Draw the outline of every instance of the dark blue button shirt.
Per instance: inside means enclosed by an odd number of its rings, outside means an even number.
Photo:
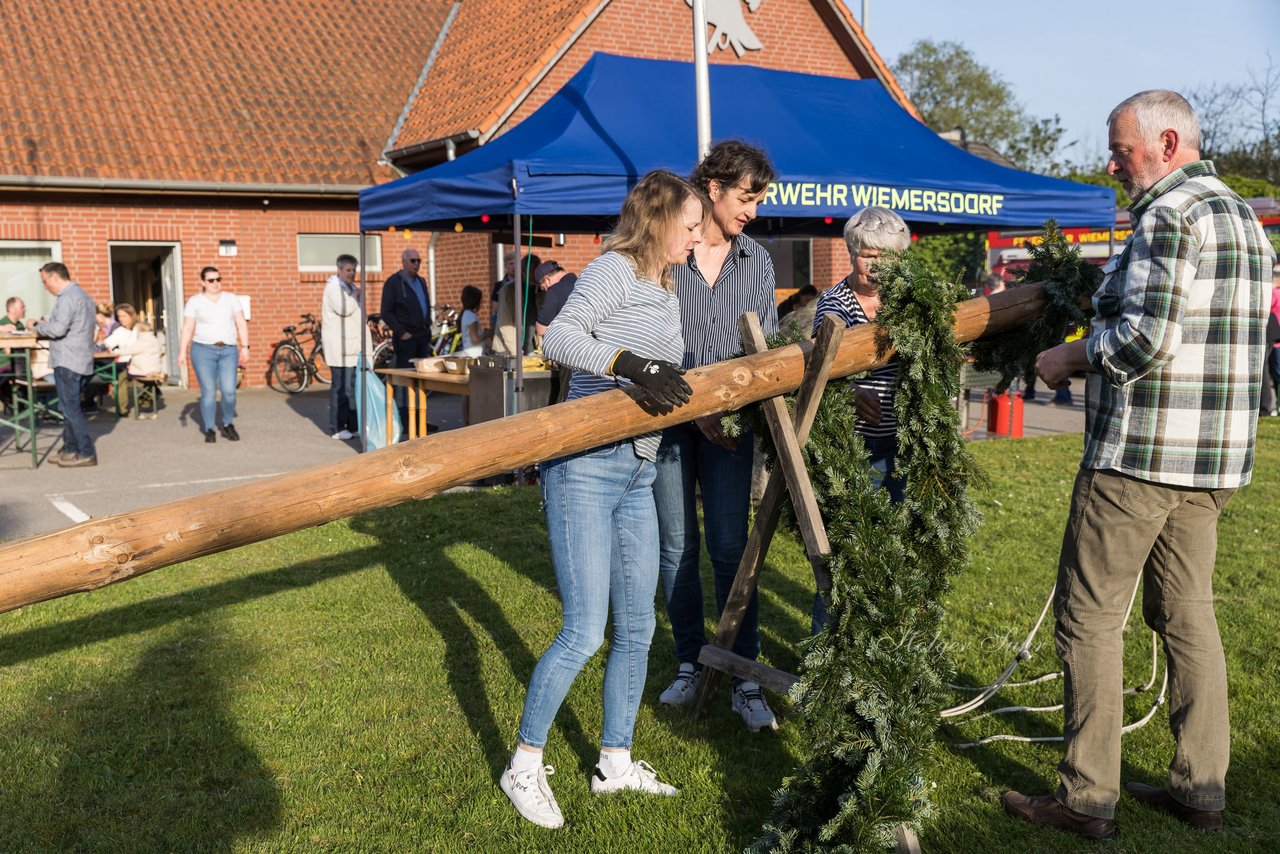
[[[694,253],[690,253],[686,264],[673,265],[673,276],[680,305],[682,328],[685,350],[683,365],[686,369],[704,366],[740,355],[744,351],[736,324],[740,315],[749,311],[757,313],[766,336],[776,332],[778,327],[775,291],[775,274],[771,258],[766,250],[750,237],[741,234],[735,237],[714,287],[710,286],[697,266]]]

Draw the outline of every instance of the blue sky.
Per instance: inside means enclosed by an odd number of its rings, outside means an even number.
[[[1248,65],[1261,72],[1267,64],[1267,50],[1280,68],[1280,2],[1273,0],[1169,0],[1157,4],[1091,0],[1040,3],[997,0],[869,0],[868,33],[878,52],[890,63],[919,39],[958,41],[1012,85],[1015,96],[1034,117],[1060,116],[1066,131],[1064,139],[1080,141],[1066,153],[1075,161],[1101,161],[1106,151],[1105,117],[1114,105],[1135,92],[1151,88],[1179,89],[1215,82],[1242,83],[1248,80]],[[861,17],[861,0],[846,0],[856,19]]]

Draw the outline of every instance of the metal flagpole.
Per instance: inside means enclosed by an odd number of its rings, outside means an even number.
[[[693,0],[695,77],[695,92],[697,123],[697,159],[700,163],[709,153],[711,146],[711,121],[709,97],[709,86],[706,5],[704,0]]]
[[[366,233],[361,229],[359,236],[360,287],[359,300],[361,319],[360,341],[361,345],[361,355],[356,377],[357,411],[362,454],[367,451],[367,433],[366,422],[368,417],[365,398],[365,367],[367,363],[367,336],[368,322],[366,300],[367,287],[366,268]]]

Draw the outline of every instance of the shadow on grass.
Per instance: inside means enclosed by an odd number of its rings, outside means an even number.
[[[10,732],[0,733],[0,742],[20,745],[46,762],[34,762],[4,784],[5,808],[0,811],[0,846],[3,850],[106,851],[187,851],[196,839],[201,851],[233,851],[238,840],[273,827],[280,821],[280,794],[268,767],[239,736],[228,702],[232,688],[224,683],[225,673],[251,664],[252,654],[243,643],[192,626],[169,641],[153,645],[141,655],[131,673],[121,679],[111,674],[68,691],[64,684],[46,685],[33,692],[29,709]]]
[[[371,513],[352,521],[353,529],[379,539],[389,575],[432,625],[444,644],[443,659],[447,681],[497,780],[516,743],[517,721],[497,721],[481,667],[485,645],[472,627],[476,624],[505,658],[514,678],[526,685],[543,650],[530,650],[526,635],[512,620],[519,618],[519,611],[510,613],[471,574],[448,555],[453,546],[482,548],[508,569],[523,574],[552,593],[556,589],[540,513],[535,502],[521,502],[518,518],[496,519],[488,511],[493,508],[511,509],[515,503],[503,493],[477,493],[469,495],[439,496],[417,506],[422,515],[416,518],[402,508],[394,513]],[[554,723],[587,770],[595,766],[597,747],[567,703],[559,710]],[[456,512],[459,504],[467,505],[461,514]]]
[[[382,556],[373,554],[375,547],[346,552],[341,557],[325,556],[267,572],[237,578],[218,583],[110,609],[74,619],[56,622],[8,635],[0,649],[0,666],[9,666],[58,652],[153,629],[217,609],[285,591],[301,589],[366,568]]]

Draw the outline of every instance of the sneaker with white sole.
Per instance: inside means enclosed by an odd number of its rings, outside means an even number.
[[[641,760],[633,761],[626,771],[613,777],[607,777],[598,765],[591,778],[590,788],[593,794],[603,794],[630,790],[670,797],[678,794],[679,790],[673,786],[656,780],[656,772],[651,765]]]
[[[537,825],[551,829],[557,829],[564,825],[563,816],[547,781],[547,777],[555,773],[553,767],[548,765],[537,767],[525,772],[515,772],[509,766],[505,768],[500,778],[500,788],[506,794],[522,817]]]
[[[349,440],[355,436],[350,430],[342,429],[332,434],[332,438],[342,440]]]
[[[692,663],[682,663],[674,680],[660,695],[659,700],[662,704],[674,706],[684,705],[694,698],[700,679],[701,673]]]
[[[775,731],[778,727],[775,715],[769,706],[759,685],[744,681],[735,686],[732,696],[732,708],[735,713],[739,714],[750,731],[758,732],[765,727]]]

